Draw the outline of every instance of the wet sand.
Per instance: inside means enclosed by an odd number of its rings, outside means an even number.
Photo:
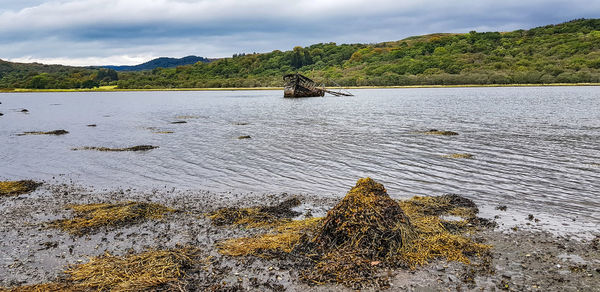
[[[167,248],[179,246],[193,246],[201,249],[210,262],[188,272],[183,289],[193,291],[218,288],[223,290],[280,291],[353,291],[341,285],[310,286],[298,280],[299,269],[291,262],[279,259],[269,260],[252,257],[234,258],[220,255],[215,248],[216,243],[227,238],[247,236],[265,231],[240,227],[216,227],[203,215],[222,207],[243,207],[261,205],[273,205],[289,198],[293,194],[255,194],[216,193],[205,191],[162,189],[144,192],[133,189],[114,190],[98,189],[74,185],[45,183],[33,193],[0,198],[0,288],[53,281],[64,276],[62,271],[70,265],[86,262],[89,257],[105,254],[121,255],[133,252],[141,252],[149,248]],[[537,231],[527,231],[517,230],[483,229],[471,235],[477,240],[493,246],[491,256],[486,261],[470,266],[454,262],[438,261],[414,270],[398,270],[384,271],[390,278],[390,290],[431,291],[488,291],[499,290],[522,291],[600,291],[600,240],[573,239]],[[111,203],[131,200],[160,203],[179,210],[161,220],[144,222],[125,227],[101,229],[89,235],[75,236],[60,230],[49,228],[44,224],[52,220],[68,218],[72,213],[63,207],[68,204]],[[306,195],[296,195],[303,203],[295,209],[305,214],[308,210],[315,216],[322,216],[342,198],[342,193],[338,198]],[[532,222],[523,219],[522,226]],[[498,210],[496,215],[503,216],[503,211]]]

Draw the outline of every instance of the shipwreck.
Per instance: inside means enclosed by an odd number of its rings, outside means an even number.
[[[284,97],[296,98],[297,97],[314,97],[323,96],[327,93],[336,96],[353,96],[350,92],[335,91],[329,90],[322,86],[319,87],[317,83],[309,78],[298,73],[293,74],[288,74],[283,76],[283,80],[285,81],[284,90]]]

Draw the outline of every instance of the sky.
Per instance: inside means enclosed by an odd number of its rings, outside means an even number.
[[[559,23],[579,18],[600,18],[600,0],[578,0],[557,1],[551,0],[462,0],[452,1],[440,0],[233,0],[0,0],[0,59],[17,62],[33,62],[81,66],[94,65],[134,65],[159,57],[179,57],[194,55],[211,58],[228,57],[235,53],[270,52],[274,50],[290,50],[296,46],[307,46],[318,43],[373,43],[398,40],[411,36],[438,32],[509,31]]]

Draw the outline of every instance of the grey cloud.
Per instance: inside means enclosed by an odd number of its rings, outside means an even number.
[[[561,22],[582,17],[598,17],[600,10],[600,3],[579,0],[569,1],[457,1],[423,0],[419,1],[357,0],[300,0],[296,1],[256,0],[237,1],[231,0],[204,0],[200,1],[166,0],[135,1],[131,0],[69,0],[65,1],[28,1],[32,6],[0,10],[0,58],[36,57],[41,59],[54,57],[77,58],[134,55],[151,55],[155,56],[195,54],[211,57],[227,56],[236,52],[259,52],[290,49],[294,46],[333,41],[338,43],[373,42],[396,40],[409,36],[437,32],[466,32],[470,30],[511,30]],[[10,48],[26,43],[37,44],[24,51]],[[57,51],[48,49],[69,43]]]

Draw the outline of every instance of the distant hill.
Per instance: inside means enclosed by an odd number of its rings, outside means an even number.
[[[181,58],[173,58],[165,57],[157,58],[147,62],[138,65],[128,66],[113,66],[115,65],[99,66],[102,68],[112,69],[118,71],[136,71],[151,70],[157,68],[170,68],[185,65],[191,65],[200,62],[208,63],[210,60],[206,58],[195,56],[188,56]]]

